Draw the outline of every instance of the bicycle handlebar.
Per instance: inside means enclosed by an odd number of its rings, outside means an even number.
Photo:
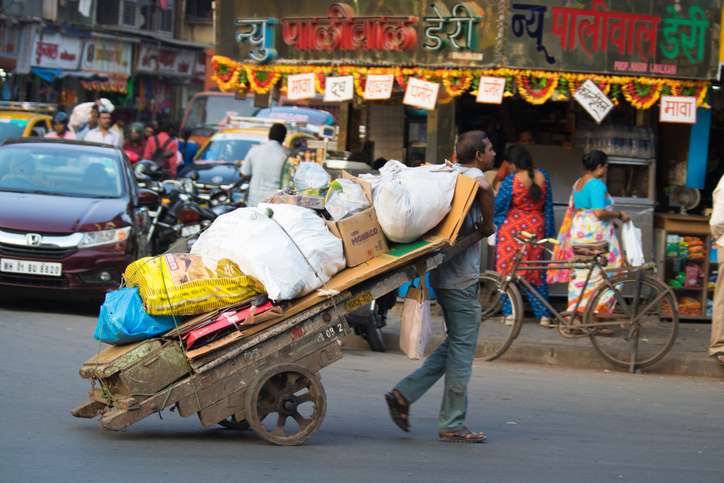
[[[528,243],[538,245],[549,243],[553,245],[557,245],[559,244],[557,239],[549,238],[545,238],[540,240],[536,240],[537,236],[526,231],[519,231],[518,235],[524,237],[522,238],[517,237],[523,244]]]

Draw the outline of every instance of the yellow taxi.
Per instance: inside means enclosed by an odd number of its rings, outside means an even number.
[[[9,138],[26,137],[43,137],[52,129],[52,115],[55,110],[55,106],[51,104],[24,102],[2,101],[0,104],[0,143]]]

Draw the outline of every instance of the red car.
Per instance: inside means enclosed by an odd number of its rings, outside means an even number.
[[[124,269],[134,259],[151,253],[143,236],[148,218],[146,206],[159,201],[154,192],[138,188],[129,163],[120,150],[111,146],[73,141],[42,139],[8,140],[0,146],[0,286],[85,292],[100,296],[103,292],[117,287]]]

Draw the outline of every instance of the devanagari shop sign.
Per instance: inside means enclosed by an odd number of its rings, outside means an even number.
[[[659,109],[660,115],[660,122],[671,123],[696,124],[697,120],[697,115],[696,98],[688,96],[669,96],[665,95],[661,96]]]
[[[410,78],[407,84],[404,98],[403,99],[403,104],[428,110],[434,110],[438,98],[439,84],[434,82],[431,82],[416,78]]]
[[[476,102],[480,103],[497,104],[501,104],[503,99],[505,86],[505,78],[490,77],[482,76],[479,81],[478,89],[478,93],[476,98]]]
[[[583,0],[572,6],[561,0],[531,0],[512,3],[505,28],[503,64],[512,67],[552,69],[632,75],[665,76],[712,79],[716,73],[718,51],[712,48],[712,35],[718,35],[717,26],[720,20],[721,3],[715,0],[681,0],[676,2],[639,0]]]
[[[573,95],[576,100],[588,113],[599,125],[605,118],[614,106],[613,102],[605,94],[591,79],[585,81]]]
[[[315,73],[306,73],[304,74],[289,75],[287,79],[287,98],[290,100],[296,100],[307,99],[315,97]]]
[[[353,76],[341,76],[337,77],[325,77],[325,87],[324,102],[343,102],[352,100],[354,95],[354,80]]]
[[[391,96],[394,79],[392,74],[369,74],[366,78],[364,94],[364,99],[369,100],[380,100],[389,99]]]

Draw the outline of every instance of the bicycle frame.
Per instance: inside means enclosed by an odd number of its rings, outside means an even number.
[[[528,261],[523,258],[529,246],[533,245],[533,241],[521,241],[523,247],[514,258],[514,262],[511,272],[503,279],[503,291],[511,283],[520,284],[534,297],[545,306],[560,324],[569,326],[570,322],[565,316],[577,314],[590,280],[595,269],[599,268],[603,275],[603,282],[613,291],[618,302],[627,306],[620,293],[611,283],[604,264],[600,263],[598,255],[585,262],[550,260],[544,260]],[[529,282],[517,274],[518,270],[544,271],[550,268],[569,269],[588,269],[587,277],[580,295],[572,312],[560,312],[553,307],[543,295]],[[616,322],[603,322],[595,324],[596,327],[619,324]],[[590,327],[594,324],[581,324],[576,327]],[[547,252],[552,253],[548,248],[544,248]]]

